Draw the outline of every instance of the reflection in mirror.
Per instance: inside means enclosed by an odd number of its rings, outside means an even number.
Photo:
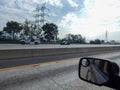
[[[90,63],[88,59],[83,59],[81,63],[83,67],[84,66],[85,67],[89,66]]]
[[[109,79],[110,71],[110,63],[106,61],[102,60],[95,59],[91,58],[83,58],[82,60],[81,58],[81,62],[80,65],[81,63],[80,70],[80,77],[83,79],[89,81],[87,82],[91,82],[99,85],[106,83]]]

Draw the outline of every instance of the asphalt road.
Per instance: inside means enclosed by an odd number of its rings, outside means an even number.
[[[86,56],[98,54],[111,53],[109,52],[119,51],[117,50],[111,50],[106,51],[101,51],[97,52],[99,51],[91,52],[86,52],[82,53],[68,54],[62,55],[56,56],[58,55],[54,56],[56,55],[52,56],[38,57],[22,58],[16,59],[12,59],[0,60],[0,69],[3,68],[7,68],[19,66],[34,64],[46,62],[57,61],[59,60],[72,58]],[[67,45],[51,44],[45,44],[33,45],[29,45],[13,44],[0,44],[0,50],[9,49],[37,49],[44,48],[42,49],[47,48],[70,48],[75,47],[75,48],[77,47],[79,48],[82,47],[80,48],[85,47],[105,47],[116,46],[120,46],[120,45],[85,45],[75,44]]]
[[[103,86],[101,87],[90,84],[87,83],[83,81],[78,78],[78,68],[79,58],[77,59],[70,59],[67,61],[56,62],[48,64],[43,64],[38,66],[30,67],[15,69],[8,70],[4,71],[0,71],[0,90],[113,90],[113,89],[106,87]],[[120,52],[118,53],[114,53],[95,56],[92,57],[97,57],[101,58],[108,59],[108,58],[118,63],[119,66],[120,64]]]
[[[36,57],[24,58],[12,59],[0,60],[0,69],[5,68],[7,68],[19,66],[27,65],[40,63],[47,62],[57,61],[65,59],[73,58],[87,56],[101,54],[113,52],[116,52],[118,50],[110,50],[112,51],[109,50],[107,51],[98,51],[90,52],[78,53],[70,54],[58,55],[41,57]]]

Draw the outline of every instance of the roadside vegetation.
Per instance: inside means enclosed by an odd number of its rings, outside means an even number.
[[[24,23],[20,23],[15,21],[9,21],[7,22],[5,28],[4,26],[3,31],[0,32],[0,43],[4,43],[6,42],[10,43],[17,42],[18,44],[19,40],[24,39],[31,38],[32,41],[35,38],[39,38],[40,42],[43,43],[59,43],[65,40],[69,41],[71,43],[85,44],[86,42],[86,41],[85,37],[82,37],[82,35],[78,34],[79,35],[67,34],[65,38],[62,39],[57,36],[59,35],[58,26],[56,24],[52,23],[46,23],[42,26],[41,27],[31,23],[27,20],[26,19]]]
[[[42,26],[41,27],[36,25],[36,24],[31,23],[27,20],[25,20],[24,23],[20,23],[16,21],[8,21],[2,31],[0,31],[0,43],[20,43],[20,39],[21,40],[25,39],[24,40],[29,38],[29,40],[30,38],[33,42],[35,38],[38,38],[40,41],[40,43],[45,43],[49,44],[52,43],[56,44],[57,43],[61,43],[63,41],[68,41],[73,44],[117,44],[119,43],[113,40],[109,42],[105,42],[105,40],[95,39],[96,40],[91,40],[88,42],[87,42],[85,37],[84,37],[80,34],[75,34],[77,35],[71,34],[67,34],[66,37],[62,38],[62,39],[58,37],[59,33],[59,30],[57,25],[53,23],[46,23]]]
[[[15,21],[9,21],[7,22],[5,28],[4,26],[3,31],[0,31],[0,42],[7,41],[12,41],[10,42],[18,40],[19,41],[20,39],[24,39],[28,38],[28,37],[32,39],[37,38],[39,38],[42,43],[50,43],[55,42],[55,43],[57,42],[58,30],[58,26],[56,24],[52,23],[47,23],[42,26],[43,27],[39,27],[35,24],[31,24],[28,20],[24,20],[26,21],[22,24]]]

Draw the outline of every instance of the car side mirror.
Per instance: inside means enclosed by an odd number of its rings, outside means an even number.
[[[87,82],[95,84],[100,86],[103,85],[108,84],[106,83],[110,80],[110,76],[113,75],[118,75],[119,73],[119,66],[118,68],[117,64],[111,62],[106,60],[96,58],[84,57],[85,58],[81,58],[79,64],[79,68],[78,75],[79,73],[79,78]]]

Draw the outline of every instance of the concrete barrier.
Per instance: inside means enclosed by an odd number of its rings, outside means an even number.
[[[14,50],[16,49],[10,50],[0,50],[0,60],[4,59],[8,59],[21,58],[40,57],[54,55],[69,54],[82,53],[91,52],[108,51],[108,52],[112,50],[114,51],[118,51],[120,50],[120,46],[114,46],[110,47],[88,47],[84,48],[86,47],[82,48],[55,48],[41,49],[18,49]]]

